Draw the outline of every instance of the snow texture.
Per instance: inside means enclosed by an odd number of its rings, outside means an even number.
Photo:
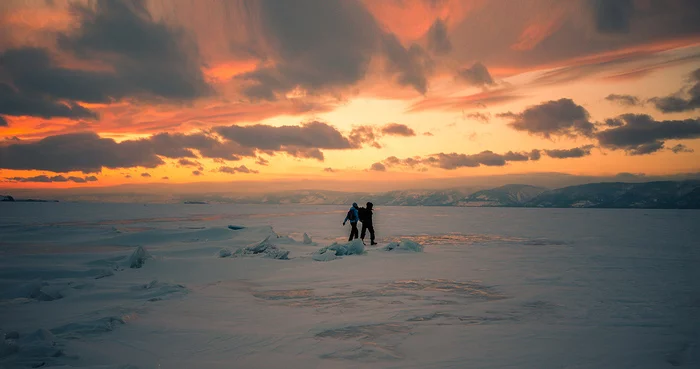
[[[419,252],[423,252],[423,246],[416,242],[409,240],[404,239],[399,242],[392,242],[386,245],[383,249],[385,251],[398,251]]]
[[[700,286],[699,211],[417,207],[408,209],[385,206],[375,212],[374,223],[381,248],[365,248],[361,241],[347,242],[347,229],[339,226],[346,206],[294,205],[171,205],[2,202],[0,208],[0,368],[227,368],[234,366],[244,368],[634,368],[700,368]],[[313,242],[305,243],[304,232],[313,235]],[[289,258],[284,263],[270,258]]]

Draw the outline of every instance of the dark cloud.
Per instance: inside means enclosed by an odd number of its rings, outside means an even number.
[[[386,166],[383,164],[379,162],[376,162],[371,165],[370,170],[375,171],[386,171]]]
[[[463,114],[464,119],[471,119],[479,121],[483,123],[489,123],[491,117],[490,113],[486,113],[474,112],[476,113],[471,113]]]
[[[211,135],[203,133],[184,134],[182,133],[160,133],[152,136],[148,139],[151,143],[154,150],[158,155],[164,156],[170,158],[196,158],[195,153],[191,150],[197,150],[202,157],[215,159],[234,160],[240,160],[240,156],[254,156],[255,150],[251,148],[242,146],[235,142],[222,141]]]
[[[78,177],[74,176],[64,177],[66,176],[60,175],[52,176],[50,177],[46,175],[38,175],[40,176],[28,177],[12,177],[6,178],[7,181],[12,182],[37,182],[44,183],[61,182],[65,182],[84,183],[98,181],[97,177],[93,176]]]
[[[370,126],[354,126],[349,136],[349,140],[353,146],[358,147],[364,144],[368,145],[375,148],[381,148],[381,145],[377,142],[378,136],[375,132],[374,128]]]
[[[589,113],[582,106],[575,104],[571,99],[563,98],[562,99],[545,102],[538,105],[528,107],[523,112],[516,114],[509,112],[497,116],[512,119],[508,125],[516,130],[523,131],[546,138],[553,136],[584,136],[589,137],[593,136],[595,129],[594,124],[589,121]]]
[[[615,123],[614,127],[597,133],[596,136],[601,146],[614,150],[621,149],[632,155],[642,155],[658,151],[663,148],[665,140],[674,139],[691,139],[700,138],[700,119],[673,120],[657,121],[648,115],[625,114],[613,119]]]
[[[81,171],[86,173],[95,172],[100,172],[103,167],[113,168],[140,167],[153,168],[164,163],[156,154],[147,140],[116,142],[112,139],[100,138],[96,133],[75,133],[47,137],[38,141],[30,142],[23,142],[0,147],[0,168],[8,169],[29,170],[33,169],[60,172]]]
[[[357,148],[361,141],[355,143],[345,137],[334,127],[322,122],[315,121],[296,126],[273,126],[257,124],[258,125],[240,126],[236,125],[215,127],[214,130],[223,137],[236,143],[243,147],[265,150],[281,151],[286,146],[299,148],[344,149]]]
[[[414,130],[403,124],[391,123],[384,126],[381,131],[384,135],[408,136],[414,136],[416,135]]]
[[[260,157],[258,157],[256,161],[256,164],[263,166],[265,166],[269,165],[269,161],[264,158]]]
[[[541,154],[540,150],[536,149],[534,149],[530,152],[529,157],[529,159],[532,161],[536,161],[540,159],[541,158]]]
[[[169,177],[167,176],[165,176],[160,179],[164,180],[169,180]]]
[[[76,103],[57,101],[49,97],[23,94],[6,84],[0,82],[0,114],[12,116],[31,116],[49,119],[53,117],[62,117],[74,119],[94,119],[98,117],[96,113]],[[0,126],[7,126],[7,121],[4,117],[0,116]]]
[[[430,132],[424,132],[423,135],[426,136],[434,136],[434,134]]]
[[[452,45],[449,39],[448,34],[447,27],[445,23],[442,19],[436,19],[428,31],[426,35],[427,39],[427,46],[428,50],[437,55],[441,55],[448,54],[452,49]]]
[[[127,179],[128,179],[132,178],[132,176],[128,174],[123,177]]]
[[[156,21],[150,14],[144,0],[121,1],[99,0],[92,6],[73,5],[74,12],[79,18],[79,25],[76,32],[58,35],[58,44],[65,50],[70,50],[80,57],[87,59],[96,59],[110,64],[122,86],[124,93],[135,94],[143,93],[163,98],[188,100],[210,94],[212,90],[205,81],[201,68],[201,62],[197,45],[182,29],[172,27],[163,22]]]
[[[193,172],[192,170],[192,175],[195,176],[200,176],[204,174],[202,172],[198,170],[194,170]]]
[[[463,167],[477,167],[481,165],[490,166],[502,166],[506,165],[508,161],[525,161],[529,160],[529,153],[519,153],[509,152],[505,154],[498,154],[487,150],[476,154],[441,153],[435,154],[422,160],[424,164],[445,169],[451,170]]]
[[[639,100],[636,96],[629,95],[613,94],[609,94],[605,99],[614,103],[624,106],[634,106],[643,105],[643,102]]]
[[[594,148],[594,145],[585,145],[585,146],[568,149],[560,149],[544,150],[547,155],[552,158],[560,159],[571,158],[578,158],[590,155],[591,153],[591,149]]]
[[[657,109],[664,113],[669,113],[691,111],[698,109],[700,109],[700,69],[696,69],[690,76],[691,85],[687,87],[687,91],[681,91],[674,95],[658,98],[651,99]]]
[[[333,172],[337,171],[333,169],[330,167],[326,167],[328,168],[324,168],[323,171],[332,173]]]
[[[694,150],[682,144],[678,144],[673,147],[668,149],[670,150],[674,153],[678,154],[679,153],[692,153],[695,151]]]
[[[201,165],[199,162],[183,158],[178,160],[178,164],[182,166],[189,166],[200,167]]]
[[[225,166],[219,167],[218,171],[224,173],[232,174],[239,173],[259,173],[259,171],[250,169],[245,166],[246,165],[242,165],[237,167],[233,167]]]
[[[279,94],[283,94],[298,87],[317,92],[351,85],[364,78],[371,58],[378,46],[378,37],[381,31],[373,18],[359,2],[353,1],[331,0],[315,1],[305,0],[293,2],[270,0],[247,4],[250,9],[252,18],[259,19],[261,31],[270,46],[267,57],[275,61],[275,66],[259,69],[240,78],[252,83],[244,87],[244,92],[249,98],[275,100]]]
[[[595,23],[598,31],[604,33],[625,33],[629,31],[630,27],[630,19],[634,10],[634,5],[632,0],[588,0],[590,4],[594,7]]]
[[[495,83],[488,70],[482,63],[476,61],[471,67],[458,70],[457,75],[460,79],[466,82],[467,84],[477,86],[492,85]]]
[[[142,176],[140,177],[149,178],[152,176],[149,173],[145,172],[140,174]]]
[[[397,83],[402,86],[410,86],[422,94],[426,94],[428,85],[427,76],[432,71],[433,63],[429,55],[417,44],[412,44],[408,49],[403,46],[394,34],[386,34],[383,38],[382,44],[388,63],[388,71],[397,74]]]
[[[290,146],[283,146],[280,150],[285,152],[289,155],[295,157],[305,159],[315,159],[320,161],[324,161],[324,154],[317,148],[310,148]]]

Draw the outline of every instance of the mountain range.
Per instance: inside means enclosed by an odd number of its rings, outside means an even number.
[[[113,194],[68,195],[61,197],[61,201],[100,202],[129,202],[184,203],[196,206],[211,203],[252,204],[291,204],[346,205],[355,202],[362,205],[371,200],[376,206],[449,206],[472,207],[529,207],[552,208],[597,208],[700,209],[700,180],[688,180],[684,181],[659,181],[640,183],[606,182],[570,186],[554,189],[523,184],[511,184],[488,189],[475,187],[447,189],[403,190],[373,193],[314,190],[298,190],[261,194],[235,194],[224,192],[191,193],[181,194],[172,193],[168,194],[123,193]]]

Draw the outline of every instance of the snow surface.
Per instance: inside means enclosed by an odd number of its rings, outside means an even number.
[[[340,227],[347,206],[261,205],[176,205],[37,203],[1,203],[0,208],[0,368],[53,367],[146,368],[358,368],[700,368],[700,211],[690,210],[520,209],[504,208],[382,207],[375,209],[374,222],[379,242],[424,252],[384,252],[384,248],[347,242],[349,227]],[[262,257],[267,249],[287,251],[288,261]],[[233,257],[236,250],[250,251],[244,257]],[[305,242],[304,232],[314,237],[313,243]],[[322,256],[333,261],[316,262]]]

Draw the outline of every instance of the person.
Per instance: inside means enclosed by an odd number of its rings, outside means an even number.
[[[358,213],[359,208],[357,203],[353,203],[352,206],[348,212],[342,226],[345,226],[346,222],[350,220],[351,228],[351,232],[348,241],[352,241],[354,239],[358,238],[358,233],[357,223],[359,219],[359,211]]]
[[[372,218],[373,212],[372,214],[373,204],[374,203],[368,202],[366,204],[366,208],[361,208],[358,212],[360,216],[360,220],[362,223],[362,228],[360,237],[364,244],[364,240],[367,230],[370,234],[371,245],[378,245],[375,241],[375,234],[373,226]]]

